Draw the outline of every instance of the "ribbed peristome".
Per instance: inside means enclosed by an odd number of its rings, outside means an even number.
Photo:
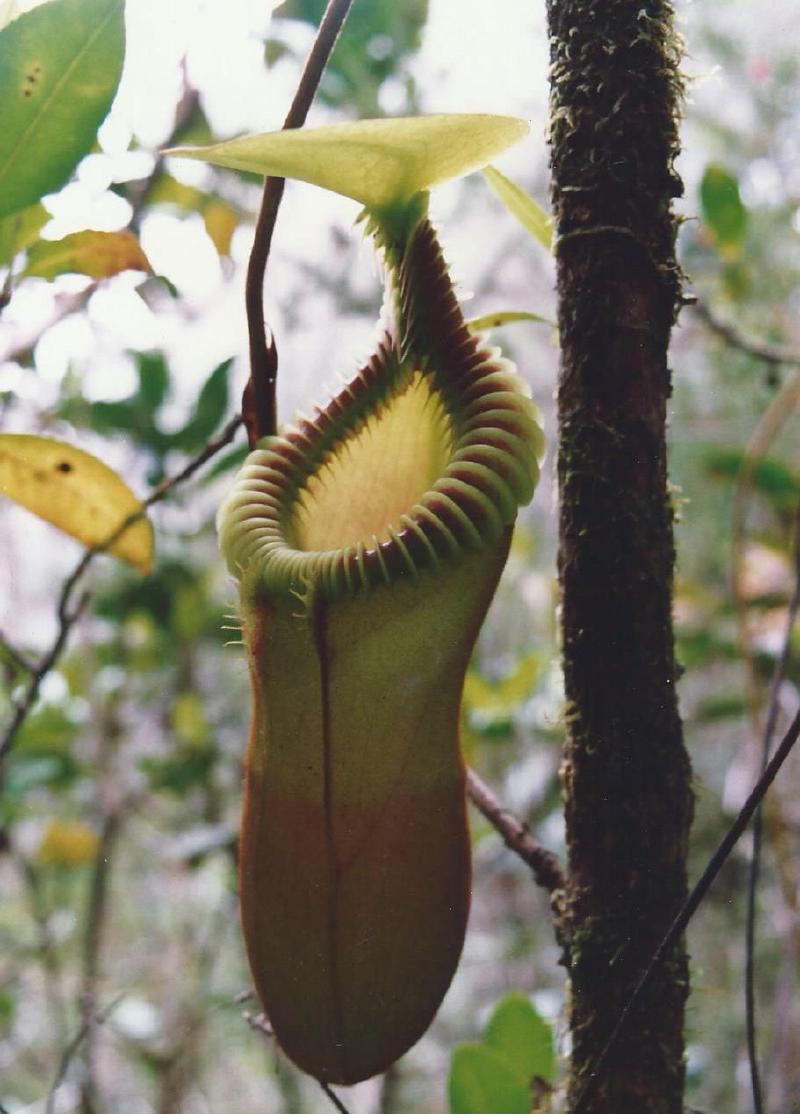
[[[263,439],[248,457],[220,514],[220,541],[230,569],[250,590],[334,600],[350,597],[377,584],[408,578],[492,545],[514,520],[518,507],[529,503],[538,478],[543,442],[538,411],[510,362],[466,328],[435,233],[426,216],[420,217],[403,245],[370,217],[371,229],[383,250],[390,286],[391,320],[371,359],[313,419],[302,418],[278,435]],[[398,493],[408,493],[408,505],[398,504]]]

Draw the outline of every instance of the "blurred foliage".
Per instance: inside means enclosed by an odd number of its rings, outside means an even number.
[[[408,68],[408,57],[419,47],[428,9],[428,0],[409,0],[401,5],[388,0],[370,0],[370,3],[354,4],[347,23],[347,33],[341,36],[334,50],[319,89],[319,99],[332,108],[342,110],[357,117],[371,117],[383,115],[380,99],[381,86],[389,79],[402,87],[405,103],[402,111],[393,110],[392,115],[414,114],[418,110],[415,82]],[[267,64],[274,63],[291,49],[281,34],[282,21],[295,20],[316,28],[325,9],[325,0],[286,0],[275,12],[274,31],[264,46]]]
[[[121,75],[124,53],[124,0],[61,0],[19,15],[0,31],[0,53],[4,57],[0,77],[0,101],[3,105],[4,124],[0,138],[0,218],[15,213],[39,201],[42,196],[62,186],[81,157],[90,151],[99,126],[111,106]]]
[[[700,186],[701,213],[706,226],[712,234],[716,243],[725,255],[736,255],[741,246],[747,229],[748,219],[748,212],[741,200],[738,181],[735,176],[723,167],[711,163],[705,169]]]
[[[170,451],[177,450],[190,454],[199,450],[216,430],[229,406],[229,374],[232,361],[227,360],[214,369],[203,384],[192,411],[184,425],[176,431],[167,431],[159,420],[159,412],[168,399],[170,378],[163,354],[159,352],[134,353],[138,382],[136,390],[127,397],[116,401],[95,401],[87,403],[81,393],[79,379],[66,382],[64,393],[56,414],[76,426],[85,426],[105,435],[124,434],[148,452],[152,462],[148,475],[149,483],[156,484],[164,478],[165,458]]]

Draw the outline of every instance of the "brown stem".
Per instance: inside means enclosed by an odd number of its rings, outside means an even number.
[[[524,823],[502,806],[489,788],[472,769],[467,769],[467,792],[474,805],[499,833],[507,847],[520,857],[532,870],[536,883],[551,893],[563,889],[565,881],[556,856],[537,841]]]
[[[284,189],[285,178],[267,177],[265,184],[247,274],[245,297],[248,326],[251,374],[243,408],[247,417],[248,433],[251,446],[261,437],[275,432],[277,427],[275,395],[277,372],[277,351],[272,337],[267,340],[263,301],[264,278],[276,220]],[[353,0],[329,0],[284,124],[284,129],[299,128],[304,124],[323,72]]]
[[[682,188],[673,166],[679,147],[680,52],[670,0],[640,4],[631,0],[547,0],[551,59],[550,132],[561,355],[558,391],[559,573],[566,709],[566,738],[562,773],[568,866],[557,931],[569,972],[570,1075],[565,1110],[575,1114],[584,1080],[685,896],[688,829],[691,813],[690,771],[677,708],[671,598],[674,551],[667,474],[665,427],[670,384],[667,348],[680,293],[672,199]],[[684,1094],[684,1012],[689,964],[679,941],[653,977],[635,1031],[625,1029],[594,1090],[591,1114],[681,1114]]]
[[[746,1035],[754,1114],[762,1114],[766,1107],[758,1061],[755,970],[756,963],[755,950],[757,924],[756,905],[764,824],[763,809],[759,806],[756,810],[753,822],[753,841],[748,876],[745,942],[746,952],[745,975]],[[783,640],[775,666],[770,686],[766,717],[761,742],[761,756],[760,773],[766,768],[780,710],[780,691],[789,665],[792,635],[800,607],[800,511],[795,511],[793,553],[794,559],[794,586],[787,614]],[[791,911],[796,914],[796,907]]]
[[[58,1069],[45,1103],[45,1114],[53,1114],[56,1094],[67,1073],[71,1062],[86,1037],[90,1027],[104,1023],[125,995],[120,994],[104,1009],[90,1018],[84,1020],[70,1042],[64,1049]]]
[[[572,1107],[573,1114],[589,1114],[597,1108],[588,1104],[602,1078],[602,1071],[634,1012],[642,1012],[642,998],[672,950],[680,940],[689,922],[705,897],[760,804],[800,735],[800,712],[798,710],[789,728],[736,818],[720,842],[704,870],[648,963],[633,992],[616,1021],[600,1054],[583,1077],[581,1089]]]
[[[768,363],[779,365],[783,364],[800,365],[800,350],[774,344],[746,336],[734,326],[719,319],[702,299],[698,298],[690,303],[697,316],[716,334],[732,346]]]
[[[92,1114],[98,1107],[95,1062],[96,1007],[97,993],[100,976],[103,939],[108,910],[108,889],[111,864],[121,826],[123,807],[117,807],[107,814],[103,822],[92,872],[87,908],[86,923],[83,945],[83,968],[80,997],[80,1012],[84,1022],[84,1071],[81,1087],[82,1097],[81,1101],[84,1114]]]
[[[340,1112],[340,1114],[348,1114],[347,1108],[340,1099],[333,1091],[329,1085],[323,1081],[320,1081],[320,1085],[323,1091],[336,1110]]]

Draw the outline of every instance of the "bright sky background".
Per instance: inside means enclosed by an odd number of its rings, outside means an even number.
[[[185,56],[189,81],[202,90],[204,106],[214,128],[221,136],[279,128],[297,82],[294,66],[280,63],[267,72],[263,63],[263,43],[271,5],[260,0],[127,0],[128,39],[125,71],[115,105],[99,136],[104,153],[83,161],[78,181],[51,204],[56,216],[46,231],[53,239],[84,227],[112,230],[126,224],[127,204],[106,189],[114,178],[146,175],[153,164],[146,154],[128,151],[132,138],[145,147],[156,148],[169,132],[180,81],[179,61]],[[88,397],[120,397],[133,385],[131,364],[119,362],[118,347],[165,346],[177,371],[192,381],[233,352],[246,350],[246,334],[240,283],[225,283],[219,260],[199,219],[155,212],[144,224],[141,241],[156,271],[172,279],[200,317],[195,323],[151,313],[133,290],[141,278],[132,274],[109,285],[92,299],[90,319],[66,319],[42,340],[35,355],[40,374],[56,388],[71,360],[81,363]],[[526,174],[531,164],[544,160],[543,128],[546,93],[546,53],[542,12],[524,0],[432,0],[422,49],[413,65],[429,111],[487,111],[522,115],[532,120],[532,137],[500,163],[508,172]],[[346,227],[357,213],[356,204],[307,186],[290,186],[275,241],[276,259],[284,250],[316,262],[331,219]],[[29,284],[6,312],[5,322],[33,326],[50,312],[51,298],[57,291],[79,288],[83,280],[65,277],[54,284]],[[174,161],[171,170],[190,184],[203,184],[211,174],[203,165]],[[243,265],[250,247],[250,228],[241,228],[234,242],[234,260]],[[439,190],[435,209],[444,215],[452,208],[459,186]],[[344,343],[342,369],[348,368],[348,348],[362,353],[370,333]],[[376,282],[376,270],[368,252],[362,254],[366,282]],[[315,106],[310,120],[325,123],[331,113]],[[108,350],[99,353],[95,325],[105,332]],[[300,46],[311,45],[312,31],[300,27]],[[384,106],[389,113],[398,107],[390,88]]]
[[[171,419],[180,422],[209,371],[226,357],[238,354],[236,393],[245,381],[246,328],[243,303],[243,270],[249,251],[253,226],[244,224],[233,237],[234,279],[226,275],[199,217],[161,211],[149,214],[142,228],[142,243],[156,271],[167,275],[179,288],[184,300],[154,314],[134,290],[142,278],[132,272],[110,281],[92,297],[88,314],[69,317],[44,334],[35,352],[37,375],[2,362],[3,336],[35,334],[52,313],[53,297],[82,287],[86,280],[73,276],[23,283],[0,322],[0,388],[31,400],[31,415],[56,397],[69,366],[79,370],[82,390],[88,398],[122,398],[133,387],[133,363],[125,349],[164,348],[176,380]],[[51,202],[55,216],[46,233],[55,238],[85,227],[113,230],[126,225],[128,204],[107,189],[112,180],[149,174],[153,155],[128,150],[132,141],[154,151],[168,135],[180,86],[180,60],[185,56],[189,80],[200,88],[211,123],[221,135],[279,128],[294,90],[297,70],[285,61],[265,70],[262,45],[271,4],[266,0],[127,0],[128,44],[125,73],[113,111],[99,133],[103,153],[84,159],[77,181]],[[530,137],[498,160],[500,167],[547,204],[547,152],[545,142],[548,67],[544,4],[523,0],[432,0],[421,49],[411,62],[426,111],[487,111],[519,115],[531,121]],[[279,408],[283,418],[325,396],[368,350],[376,327],[362,315],[345,315],[301,268],[325,270],[331,257],[331,223],[350,242],[359,243],[355,203],[301,183],[290,183],[278,224],[268,278],[267,312],[280,342]],[[541,252],[518,249],[523,235],[476,178],[435,190],[432,206],[461,295],[478,290],[474,312],[518,307],[553,316],[552,265]],[[691,24],[699,7],[686,0],[677,8],[690,48],[684,67],[692,79],[688,94],[699,109],[742,125],[742,88],[705,63]],[[795,0],[773,0],[768,8],[743,0],[725,0],[725,17],[752,52],[752,81],[759,81],[759,58],[774,34],[800,39],[800,7]],[[51,529],[8,507],[2,533],[18,546],[14,592],[43,582],[41,560],[57,565],[74,559],[71,541],[50,552]],[[525,353],[524,370],[540,403],[552,395],[556,361],[545,329],[505,330],[502,343]],[[756,160],[742,186],[748,202],[773,201],[800,189],[773,157]],[[717,155],[687,122],[681,168],[688,186],[682,208],[691,217],[696,211],[696,181],[704,159]],[[379,289],[379,275],[371,249],[365,244],[352,255],[351,282],[367,297]],[[75,433],[83,447],[102,452],[111,466],[130,467],[126,445]],[[188,182],[202,184],[212,172],[199,163],[173,161],[170,170]],[[785,135],[783,166],[800,168],[800,136]],[[300,26],[298,47],[305,53],[314,32]],[[397,94],[388,87],[383,107],[396,112]],[[331,113],[315,105],[309,121],[325,122]],[[31,538],[41,538],[40,559],[30,560]],[[142,476],[131,477],[137,490],[143,490]]]
[[[72,366],[78,373],[86,398],[123,398],[134,386],[134,366],[125,349],[163,348],[169,358],[175,388],[167,418],[181,423],[209,371],[225,358],[239,353],[233,399],[240,393],[246,374],[247,341],[242,277],[251,244],[252,225],[242,225],[233,238],[234,278],[225,272],[199,218],[162,210],[148,215],[141,230],[141,240],[154,268],[177,284],[183,300],[153,312],[136,292],[142,276],[130,272],[103,285],[91,299],[88,313],[70,316],[45,333],[35,349],[36,374],[1,361],[6,339],[38,333],[53,311],[54,298],[82,288],[87,280],[76,276],[24,283],[4,312],[0,330],[0,390],[14,390],[22,403],[14,417],[23,429],[28,398],[31,418],[58,395],[62,379]],[[82,161],[76,182],[46,202],[55,215],[45,233],[54,239],[85,227],[113,230],[126,225],[130,207],[107,188],[115,180],[148,175],[153,155],[128,150],[132,143],[154,151],[168,137],[181,84],[180,63],[185,56],[188,80],[201,90],[206,113],[220,136],[279,128],[297,83],[296,67],[283,61],[266,71],[262,50],[272,5],[262,0],[126,0],[127,44],[125,71],[115,104],[98,137],[103,151]],[[531,137],[498,161],[501,168],[528,186],[539,176],[539,199],[546,202],[544,129],[547,91],[547,59],[543,6],[521,0],[431,0],[422,48],[412,64],[426,111],[486,111],[520,115],[531,120]],[[370,349],[376,322],[356,313],[342,316],[333,299],[303,275],[302,266],[324,270],[330,257],[332,221],[349,242],[360,244],[361,231],[352,229],[358,205],[305,184],[289,183],[277,228],[268,278],[267,312],[280,341],[279,409],[283,419],[325,397]],[[78,545],[65,538],[54,545],[54,531],[17,507],[5,507],[1,525],[8,559],[0,599],[0,627],[12,636],[19,614],[14,599],[37,599],[41,606],[26,606],[22,642],[46,639],[52,620],[51,589],[77,559]],[[473,180],[464,195],[459,183],[436,190],[432,204],[463,297],[479,285],[505,247],[526,238],[485,187]],[[144,490],[143,476],[133,474],[126,444],[67,429],[62,433],[123,471],[138,492]],[[354,251],[350,279],[364,296],[377,297],[381,280],[372,250],[364,243]],[[476,309],[523,308],[552,313],[552,304],[499,303],[503,286],[530,288],[529,276],[495,267],[500,293]],[[187,182],[203,185],[213,172],[203,164],[174,160],[169,170]],[[528,251],[541,277],[542,299],[551,299],[549,259]],[[298,47],[304,55],[314,36],[311,28],[298,27]],[[396,112],[400,104],[396,91],[386,87],[385,111]],[[329,109],[315,105],[309,122],[332,120]],[[553,362],[546,328],[533,338]],[[35,6],[35,0],[19,0],[21,10]],[[549,380],[539,386],[549,396],[553,386]],[[462,196],[458,222],[451,219]]]

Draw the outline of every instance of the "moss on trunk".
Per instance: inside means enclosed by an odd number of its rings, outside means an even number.
[[[634,985],[686,894],[686,839],[691,817],[690,771],[677,711],[671,610],[673,545],[665,444],[666,403],[671,388],[666,349],[681,293],[671,201],[682,189],[672,163],[678,150],[679,52],[670,4],[656,0],[550,0],[552,189],[556,224],[562,358],[559,386],[560,567],[568,729],[563,775],[570,869],[558,924],[571,979],[570,1023],[573,1043],[569,1106],[571,1110]],[[665,963],[621,1037],[583,1114],[676,1114],[683,1109],[683,1014],[688,985],[686,957],[681,947]]]

